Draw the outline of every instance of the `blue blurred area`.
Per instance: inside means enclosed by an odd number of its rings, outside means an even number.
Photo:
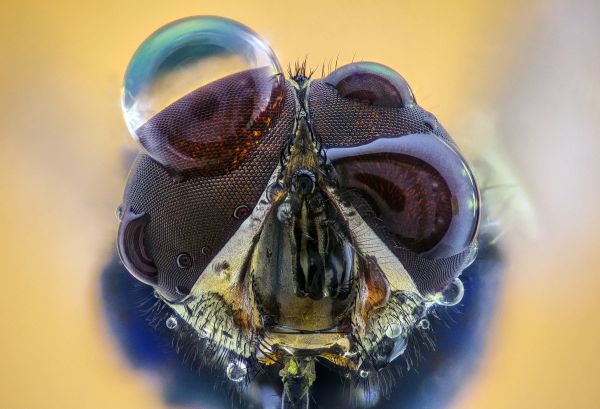
[[[435,340],[435,351],[424,347],[419,349],[422,358],[416,368],[390,379],[391,394],[387,397],[379,397],[376,392],[367,393],[364,399],[350,398],[357,402],[369,401],[377,408],[412,409],[441,408],[450,402],[453,396],[470,377],[484,348],[486,332],[495,306],[503,263],[500,250],[495,246],[482,246],[478,258],[461,276],[465,289],[465,295],[459,306],[436,311],[439,318],[431,317],[431,332]],[[167,404],[186,404],[225,408],[239,405],[239,399],[231,399],[231,391],[224,385],[222,376],[217,376],[209,370],[192,368],[190,363],[184,363],[171,344],[173,336],[162,324],[155,328],[148,323],[145,311],[155,301],[152,288],[138,283],[123,267],[117,257],[113,256],[104,269],[101,280],[104,310],[107,322],[132,366],[137,369],[152,372],[160,377],[163,383],[162,393]],[[344,407],[349,394],[356,395],[356,389],[364,389],[365,385],[350,385],[344,382],[337,373],[317,365],[317,379],[312,389],[314,407],[333,408]],[[254,404],[241,405],[245,408],[257,407],[270,408],[278,407],[278,401],[271,396],[281,390],[277,377],[267,378],[259,379],[264,404],[259,404],[260,398],[254,400]],[[404,362],[400,359],[391,366],[404,367]]]

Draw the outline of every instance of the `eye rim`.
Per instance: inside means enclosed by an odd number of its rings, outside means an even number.
[[[467,205],[456,200],[457,195],[465,197],[469,196],[464,192],[471,193],[473,218],[467,222],[456,221],[454,211],[448,229],[437,243],[429,250],[419,253],[411,250],[414,254],[433,260],[437,260],[452,257],[463,252],[476,242],[481,218],[481,199],[474,175],[465,159],[456,148],[433,133],[417,134],[387,137],[381,137],[364,145],[327,149],[327,156],[335,170],[336,162],[356,156],[393,152],[413,156],[423,160],[439,172],[449,186],[452,197],[464,212]],[[462,177],[453,176],[449,177],[445,176],[459,168],[461,168]],[[454,246],[443,247],[447,242],[455,242],[464,243],[462,247]],[[438,155],[431,158],[435,163],[425,159],[432,151]],[[343,189],[343,180],[338,181]],[[339,170],[335,171],[341,178]],[[462,230],[460,224],[464,224]],[[448,182],[449,178],[452,183]]]
[[[124,266],[132,276],[141,282],[148,285],[157,286],[159,278],[159,272],[151,254],[149,254],[145,241],[146,228],[150,220],[150,215],[144,212],[140,213],[135,213],[131,208],[122,213],[117,236],[117,251],[120,259]]]
[[[366,100],[349,96],[359,91],[372,91],[371,100],[367,94],[363,94],[370,105],[388,108],[411,108],[417,105],[416,99],[408,83],[399,73],[387,66],[376,62],[365,61],[351,63],[337,69],[325,77],[322,81],[334,88],[343,97],[349,100],[362,103]],[[388,88],[391,87],[396,91],[395,95],[391,94],[383,95],[377,95],[376,91],[383,89],[368,89],[374,85],[384,86]],[[360,89],[360,82],[365,84],[365,89]]]

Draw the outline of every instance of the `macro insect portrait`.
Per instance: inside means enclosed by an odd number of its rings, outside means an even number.
[[[594,0],[477,1],[341,0],[254,0],[51,2],[7,0],[1,7],[0,122],[0,271],[4,290],[0,299],[0,409],[590,409],[598,406],[600,279],[600,160],[600,2]]]
[[[436,350],[433,320],[443,323],[446,310],[460,303],[465,293],[463,272],[477,259],[481,213],[480,193],[472,171],[453,140],[433,115],[420,107],[408,83],[399,73],[378,62],[355,62],[318,73],[300,61],[285,74],[271,48],[251,29],[226,18],[199,16],[175,21],[152,34],[139,48],[128,66],[123,89],[123,111],[129,130],[142,148],[133,164],[117,214],[120,222],[117,241],[120,260],[132,276],[148,286],[148,322],[167,329],[182,360],[201,371],[205,367],[218,382],[225,383],[233,403],[245,408],[276,404],[284,408],[307,408],[329,399],[331,407],[374,407]],[[319,397],[319,383],[340,391],[332,396]]]

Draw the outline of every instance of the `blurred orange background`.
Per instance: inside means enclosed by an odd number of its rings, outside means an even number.
[[[125,176],[121,165],[123,146],[131,143],[120,110],[120,83],[130,57],[146,36],[165,23],[184,16],[204,14],[227,16],[250,26],[271,44],[284,67],[308,55],[309,66],[363,59],[384,63],[400,72],[410,82],[420,104],[435,113],[471,159],[481,155],[506,160],[522,186],[514,213],[500,216],[517,220],[503,238],[509,258],[500,292],[500,301],[478,372],[466,383],[453,404],[453,408],[598,408],[600,389],[598,385],[600,330],[597,317],[600,312],[600,159],[600,5],[593,1],[429,1],[203,1],[110,1],[99,2],[63,1],[49,2],[11,1],[0,4],[0,90],[0,227],[0,269],[4,291],[0,301],[0,408],[161,408],[165,406],[147,375],[129,368],[112,340],[101,313],[98,282],[99,272],[111,248],[116,228],[115,207],[119,204]],[[534,207],[536,220],[526,210]]]

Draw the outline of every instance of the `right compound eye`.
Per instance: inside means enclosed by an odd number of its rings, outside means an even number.
[[[284,81],[278,61],[269,46],[256,34],[246,27],[228,19],[216,17],[192,17],[173,22],[152,34],[139,48],[130,62],[125,78],[122,103],[125,119],[132,135],[143,147],[152,158],[168,168],[178,171],[193,170],[204,176],[226,174],[239,166],[246,157],[264,138],[270,125],[279,116],[284,92]]]

